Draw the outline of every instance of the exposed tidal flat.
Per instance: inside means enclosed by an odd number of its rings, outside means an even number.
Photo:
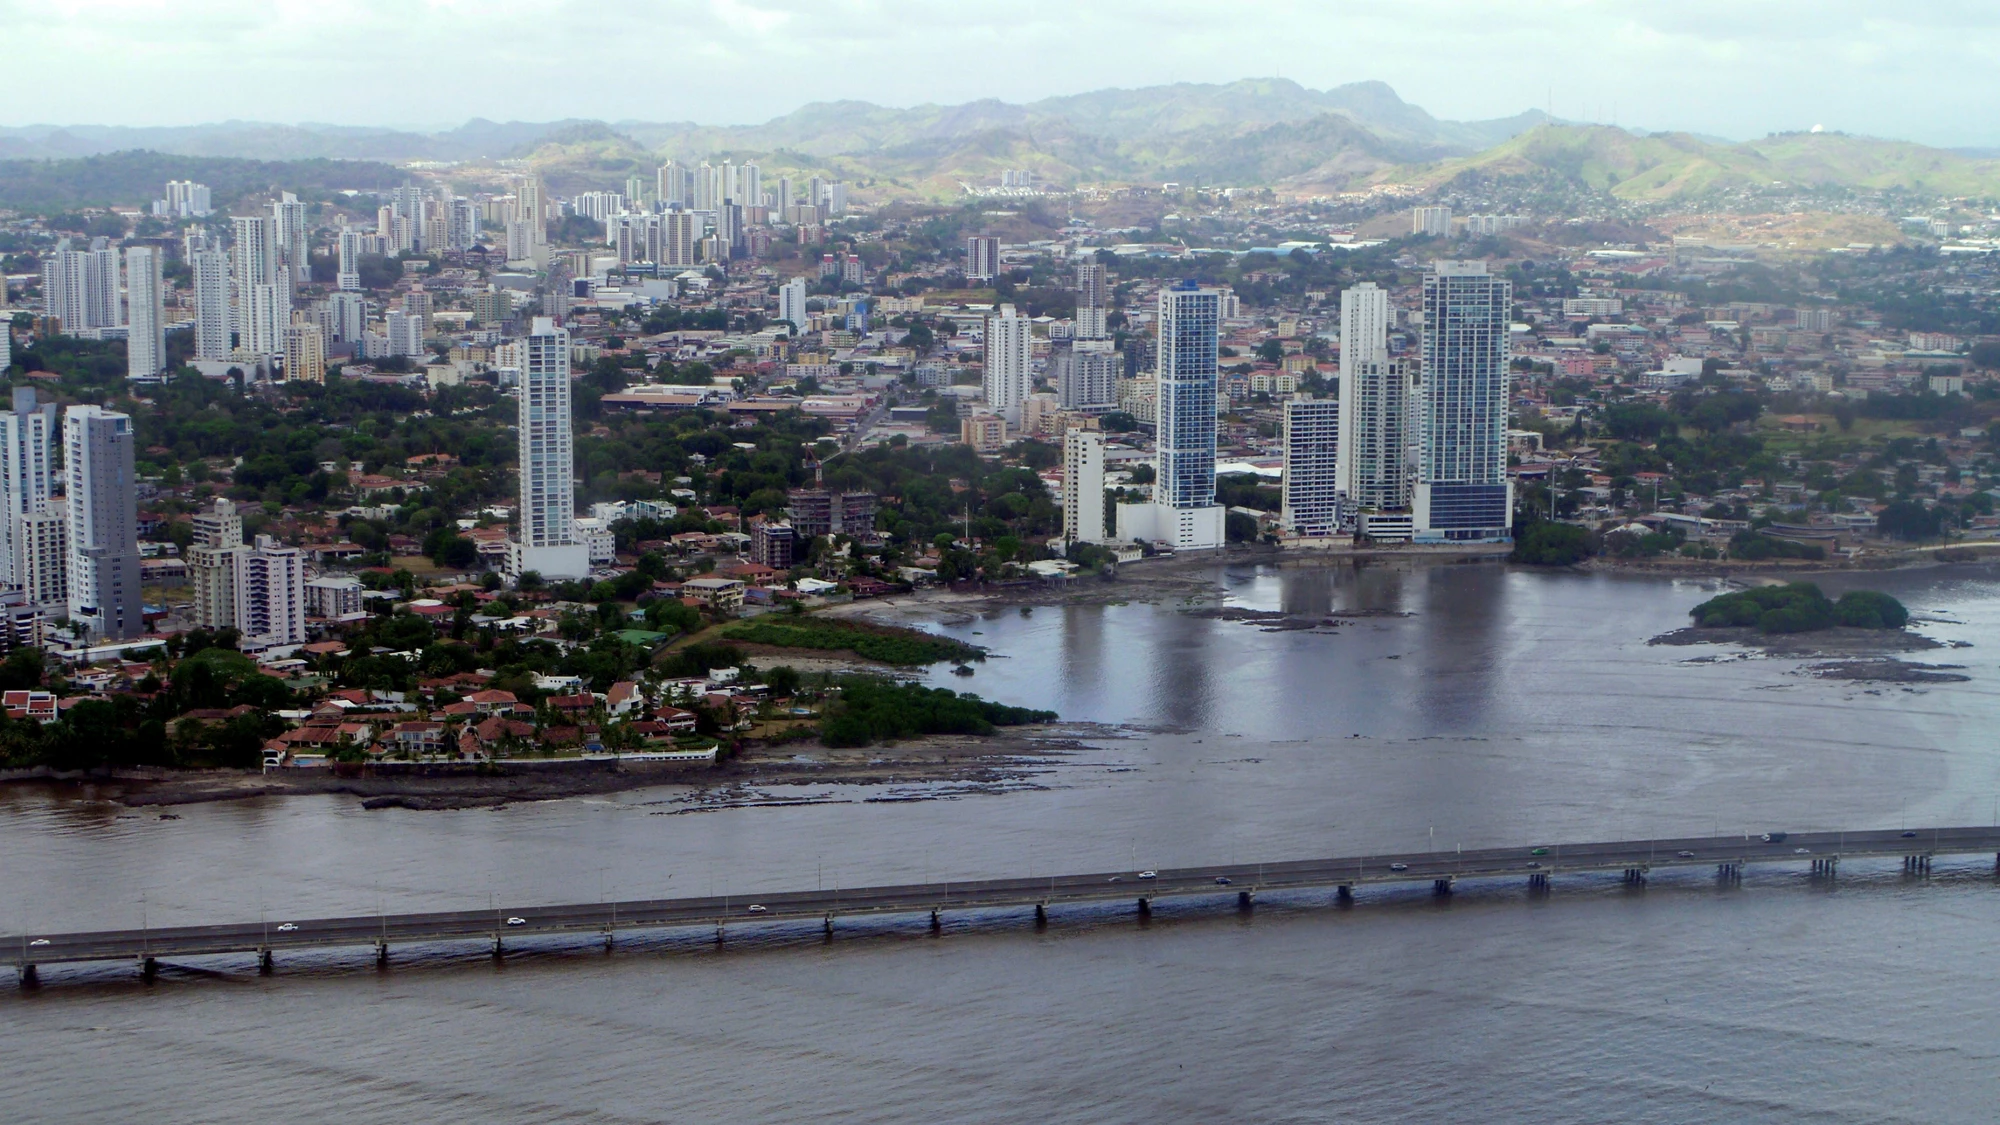
[[[1472,886],[1443,905],[1418,894],[1367,891],[1351,910],[1305,895],[1240,916],[1211,904],[1165,905],[1143,926],[1124,913],[1083,911],[1039,931],[1017,918],[928,938],[920,924],[857,921],[825,945],[816,930],[738,928],[719,951],[700,934],[524,950],[501,964],[463,949],[403,952],[379,975],[364,952],[301,956],[261,979],[247,960],[170,966],[147,988],[128,965],[47,970],[41,991],[0,996],[12,1047],[0,1090],[11,1120],[692,1121],[807,1115],[856,1120],[1049,1120],[1976,1121],[1991,1119],[2000,895],[1989,859],[1909,882],[1893,871],[1845,870],[1837,886],[1770,872],[1727,892],[1696,876],[1658,878],[1642,892],[1580,877],[1536,901],[1517,886]],[[59,788],[0,790],[0,932],[766,890],[1495,844],[1821,827],[1990,823],[1999,797],[2000,573],[1970,566],[1869,574],[1850,581],[1900,597],[1966,680],[1912,684],[1814,678],[1815,658],[1726,644],[1652,645],[1721,583],[1459,563],[1342,561],[1319,567],[1218,564],[1212,589],[1119,604],[928,603],[910,610],[992,655],[967,678],[936,668],[932,682],[1093,725],[1045,766],[995,784],[744,779],[721,801],[678,785],[461,812],[363,811],[351,796],[268,797],[138,812]]]

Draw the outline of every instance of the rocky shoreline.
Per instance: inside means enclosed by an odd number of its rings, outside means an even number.
[[[1117,736],[1117,732],[1067,723],[1006,729],[990,737],[947,736],[851,749],[831,750],[815,743],[753,744],[713,765],[597,761],[340,777],[329,770],[195,771],[143,768],[83,773],[24,769],[0,777],[0,784],[62,786],[87,799],[110,801],[130,808],[165,809],[191,804],[282,796],[329,795],[357,797],[365,809],[451,810],[484,808],[660,787],[685,789],[697,807],[711,802],[704,796],[759,785],[828,783],[865,786],[953,784],[986,786],[1021,783],[1084,746],[1084,737]]]

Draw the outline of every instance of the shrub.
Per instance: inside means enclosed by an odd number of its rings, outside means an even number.
[[[1528,526],[1517,539],[1511,561],[1530,565],[1551,566],[1572,565],[1589,557],[1594,552],[1591,537],[1584,528],[1568,524],[1548,522],[1537,522]]]
[[[1792,583],[1731,593],[1703,602],[1690,612],[1698,627],[1708,628],[1755,626],[1765,633],[1783,634],[1813,631],[1839,625],[1878,629],[1902,628],[1908,621],[1908,611],[1893,597],[1869,590],[1846,593],[1837,604],[1827,599],[1814,583]]]

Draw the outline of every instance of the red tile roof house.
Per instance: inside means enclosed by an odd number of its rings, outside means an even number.
[[[386,739],[394,752],[406,753],[412,756],[439,754],[443,751],[446,740],[446,729],[444,723],[421,721],[396,723],[387,733]]]
[[[519,702],[513,693],[494,689],[473,693],[466,701],[472,703],[482,715],[512,711]]]
[[[624,716],[632,713],[644,704],[644,698],[637,683],[628,681],[621,681],[612,684],[605,696],[605,707],[607,714],[616,717]]]
[[[490,754],[495,754],[506,742],[515,741],[530,747],[536,742],[536,732],[532,723],[504,718],[496,715],[488,718],[470,729],[478,745]]]
[[[0,699],[10,719],[31,719],[44,724],[55,722],[58,718],[56,697],[48,691],[18,690],[5,691]]]
[[[581,694],[549,697],[545,702],[550,709],[565,716],[573,718],[584,716],[598,706],[599,698],[590,692]]]

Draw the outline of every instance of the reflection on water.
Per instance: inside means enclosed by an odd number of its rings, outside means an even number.
[[[1488,887],[1441,906],[1418,897],[1249,917],[1165,909],[1148,928],[1118,916],[929,941],[920,930],[820,947],[797,933],[710,957],[668,940],[609,958],[574,951],[510,964],[418,952],[381,977],[343,958],[293,963],[266,981],[227,965],[226,979],[138,988],[118,969],[103,984],[0,997],[11,1053],[0,1087],[9,1120],[653,1121],[806,1116],[888,1120],[1389,1120],[1987,1120],[1991,1068],[1934,1064],[1993,1037],[1991,936],[2000,901],[1984,861],[1927,884],[1862,871],[1833,890],[1781,873],[1724,895],[1698,878],[1633,892],[1577,883],[1536,904],[1514,887]],[[1810,680],[1788,659],[1689,664],[1705,650],[1647,645],[1717,584],[1451,564],[1229,567],[1229,605],[1343,623],[1309,632],[1196,616],[1172,606],[1045,606],[945,628],[995,650],[968,680],[938,669],[937,683],[1078,718],[1144,726],[1047,771],[1036,791],[901,804],[842,803],[676,815],[678,789],[460,813],[362,812],[350,798],[259,800],[135,814],[71,790],[0,788],[0,932],[759,890],[1611,836],[1984,821],[1999,813],[2000,583],[1987,571],[1935,570],[1826,582],[1888,589],[1929,617],[1926,634],[1977,645],[1924,658],[1966,665],[1971,682],[1909,688]]]

